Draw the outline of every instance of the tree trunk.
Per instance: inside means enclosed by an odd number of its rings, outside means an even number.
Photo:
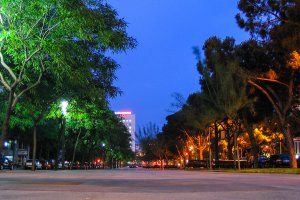
[[[214,143],[215,153],[215,161],[218,162],[219,160],[219,151],[218,147],[219,137],[219,133],[217,124],[216,122],[214,123],[215,127],[215,139]]]
[[[57,144],[57,153],[56,157],[55,166],[54,165],[55,170],[58,170],[59,157],[60,153],[60,148],[61,138],[61,134],[59,133]]]
[[[81,132],[81,128],[79,132],[80,133],[78,133],[74,147],[72,158],[72,160],[70,168],[72,169],[75,157],[77,145],[78,145],[79,139]]]
[[[233,160],[233,154],[232,149],[233,151],[233,146],[234,146],[231,140],[232,137],[228,137],[227,153],[227,156],[229,160]]]
[[[289,109],[291,108],[294,95],[293,93],[294,87],[294,71],[292,71],[290,79],[288,85],[282,82],[276,82],[287,87],[288,91],[288,95],[286,100],[285,103],[279,98],[275,91],[269,88],[267,89],[272,92],[268,93],[270,92],[267,91],[262,87],[253,81],[252,80],[248,80],[248,84],[249,83],[261,91],[268,98],[276,112],[280,121],[283,133],[284,133],[285,138],[285,142],[289,152],[290,158],[290,167],[293,168],[297,168],[297,162],[295,156],[295,152],[291,130],[290,124],[288,123],[286,118],[288,114]],[[277,98],[273,99],[270,94],[277,96]],[[284,105],[284,107],[280,106],[277,105]]]
[[[37,137],[36,139],[37,131],[37,124],[38,123],[34,122],[33,133],[33,150],[32,165],[32,171],[35,171],[36,167],[36,162],[35,164],[36,156],[36,151]]]
[[[14,90],[11,90],[9,94],[8,106],[7,107],[4,119],[2,125],[2,133],[0,139],[0,154],[2,154],[2,152],[4,145],[5,139],[6,139],[8,135],[9,123],[11,115],[13,108],[13,100]]]
[[[237,136],[235,131],[234,134],[233,145],[234,143],[233,147],[234,145],[234,166],[235,170],[237,167],[236,163],[237,155],[236,156],[237,146],[236,148],[237,144]]]
[[[289,123],[288,122],[284,130],[286,138],[285,136],[285,139],[286,145],[289,152],[290,158],[290,167],[293,168],[297,168],[297,163],[295,151],[294,146],[293,140],[291,132],[291,127]]]
[[[246,127],[247,133],[248,133],[252,148],[251,147],[251,151],[253,156],[253,167],[256,168],[258,167],[258,154],[259,152],[257,143],[254,136],[253,128],[253,124],[251,123],[249,123],[244,120]]]
[[[202,144],[202,138],[199,134],[197,139],[198,141],[199,158],[201,160],[203,160],[203,148],[201,142]]]
[[[65,169],[65,165],[64,167],[65,163],[65,134],[66,122],[66,118],[67,117],[63,116],[62,123],[62,130],[61,137],[62,153],[62,169]]]

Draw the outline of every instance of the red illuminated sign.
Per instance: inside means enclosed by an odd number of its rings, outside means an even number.
[[[133,113],[129,111],[123,111],[121,112],[115,112],[116,115],[130,115]]]

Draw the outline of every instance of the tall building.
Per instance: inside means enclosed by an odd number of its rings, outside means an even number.
[[[118,112],[115,112],[115,114],[122,118],[122,123],[127,127],[128,131],[131,135],[131,148],[134,153],[135,151],[135,139],[136,141],[135,132],[136,131],[135,124],[135,114],[129,111],[122,111]]]

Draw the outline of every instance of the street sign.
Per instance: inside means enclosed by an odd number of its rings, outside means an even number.
[[[28,155],[28,151],[25,149],[18,149],[17,154],[19,156],[27,156]]]

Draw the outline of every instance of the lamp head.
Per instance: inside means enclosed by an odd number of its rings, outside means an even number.
[[[63,115],[66,116],[67,114],[67,110],[68,102],[66,101],[62,101],[61,104],[61,110]]]

